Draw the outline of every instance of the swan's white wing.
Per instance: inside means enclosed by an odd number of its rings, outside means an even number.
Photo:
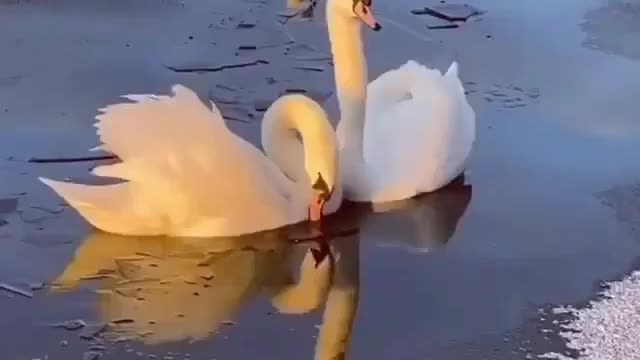
[[[97,192],[109,191],[108,188],[71,184],[48,183],[74,207],[82,206],[85,211],[79,210],[87,218],[87,209],[97,209],[103,212],[114,213],[114,220],[122,221],[122,214],[128,214],[133,219],[153,219],[158,232],[189,236],[212,236],[233,235],[282,226],[290,221],[289,206],[286,196],[286,185],[276,178],[277,172],[274,165],[257,149],[231,132],[226,126],[219,112],[204,105],[193,91],[183,86],[174,86],[172,96],[139,95],[127,96],[137,102],[111,105],[102,110],[96,125],[102,144],[101,148],[117,155],[123,163],[97,167],[94,171],[95,175],[119,178],[128,181],[114,196],[97,196]],[[111,232],[108,220],[103,220],[101,229]]]
[[[364,136],[364,151],[366,159],[372,164],[374,173],[379,173],[378,189],[387,194],[379,195],[387,201],[397,200],[423,192],[433,191],[447,184],[462,172],[470,154],[475,137],[475,115],[468,103],[460,81],[457,75],[457,64],[453,63],[448,72],[444,75],[437,70],[430,69],[411,61],[397,69],[386,72],[368,86],[367,117]]]
[[[113,104],[101,109],[95,125],[102,144],[100,148],[118,155],[122,159],[150,154],[156,156],[160,152],[166,152],[184,143],[210,144],[212,140],[221,140],[229,139],[230,132],[216,109],[209,109],[204,105],[193,91],[181,85],[177,85],[172,88],[173,96],[155,95],[126,95],[122,97],[134,102]]]

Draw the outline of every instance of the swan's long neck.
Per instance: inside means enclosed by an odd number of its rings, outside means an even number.
[[[310,192],[312,182],[317,178],[318,169],[322,169],[327,176],[336,176],[337,166],[337,141],[333,130],[323,109],[314,100],[302,95],[288,95],[280,98],[271,105],[263,117],[261,133],[263,148],[266,154],[282,171],[289,178]]]
[[[354,322],[358,307],[360,282],[359,275],[359,249],[360,239],[356,236],[355,238],[341,239],[336,240],[341,243],[336,245],[336,263],[326,301],[322,321],[315,348],[314,360],[329,360],[346,359]]]
[[[327,294],[331,285],[333,270],[333,265],[329,261],[325,261],[316,267],[315,261],[311,253],[305,248],[301,248],[305,253],[300,266],[300,271],[298,283],[280,283],[275,285],[274,293],[272,297],[272,303],[281,313],[298,314],[307,313],[320,307],[326,299]]]
[[[333,59],[336,88],[341,116],[337,129],[337,133],[340,146],[343,150],[349,149],[353,154],[362,158],[363,131],[365,119],[366,93],[366,87],[368,82],[366,61],[364,53],[361,31],[361,25],[358,19],[347,16],[330,0],[327,4],[327,21]]]
[[[316,269],[314,260],[310,252],[306,252],[300,267],[300,279],[296,284],[282,283],[275,284],[273,291],[272,303],[280,312],[301,314],[319,308],[324,301],[325,306],[315,350],[314,360],[330,360],[345,359],[351,337],[353,325],[358,307],[360,283],[359,274],[359,237],[354,238],[338,239],[334,248],[336,263],[332,265],[331,260],[324,261]]]

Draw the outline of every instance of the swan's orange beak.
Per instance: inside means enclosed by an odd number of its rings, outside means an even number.
[[[324,194],[318,194],[313,197],[311,204],[309,208],[309,220],[312,222],[318,222],[322,220],[324,206],[326,202]]]
[[[353,8],[354,12],[360,19],[363,23],[375,31],[379,31],[382,27],[377,21],[374,16],[370,6],[366,5],[363,1],[358,1]]]

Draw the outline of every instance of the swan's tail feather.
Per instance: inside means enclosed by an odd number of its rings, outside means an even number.
[[[168,100],[169,98],[170,97],[164,95],[146,94],[127,94],[129,95],[125,95],[121,96],[122,98],[139,103],[149,101],[157,101]]]
[[[127,169],[125,163],[117,163],[117,164],[97,166],[90,172],[95,176],[116,178],[124,180],[133,180],[135,179],[130,173]]]
[[[445,77],[449,77],[449,76],[458,78],[458,63],[455,61],[453,61],[446,73],[445,76]]]
[[[460,101],[467,101],[465,92],[463,84],[459,76],[459,67],[457,62],[453,61],[446,73],[443,76],[446,82],[448,82],[453,89],[456,89],[454,94],[458,97]]]
[[[420,69],[425,67],[416,61],[414,60],[408,60],[405,64],[404,66],[409,67],[414,67]]]
[[[101,177],[107,177],[131,181],[138,181],[143,184],[147,178],[152,174],[155,176],[161,175],[152,168],[142,159],[132,159],[126,161],[112,164],[96,166],[91,172],[93,175]],[[167,178],[171,178],[172,174],[167,174]]]
[[[131,200],[130,183],[123,183],[108,185],[87,185],[58,181],[40,177],[39,180],[49,187],[62,198],[93,226],[103,231],[123,235],[161,235],[161,231],[156,231],[163,228],[152,217],[136,216],[130,211],[124,211],[126,206]]]
[[[144,157],[160,158],[171,153],[181,153],[196,146],[209,147],[223,146],[218,142],[228,140],[230,132],[226,126],[216,105],[203,103],[194,91],[181,85],[173,85],[171,89],[172,95],[138,94],[129,94],[121,97],[130,101],[108,105],[100,109],[96,119],[97,134],[101,140],[100,149],[114,154],[123,160]]]

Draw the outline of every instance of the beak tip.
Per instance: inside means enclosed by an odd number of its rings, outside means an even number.
[[[317,267],[324,261],[326,257],[326,253],[322,252],[324,251],[314,249],[310,249],[310,250],[315,261],[315,268],[319,268]]]
[[[382,27],[379,23],[376,23],[374,27],[372,29],[377,32],[378,30],[379,32],[382,28]]]

